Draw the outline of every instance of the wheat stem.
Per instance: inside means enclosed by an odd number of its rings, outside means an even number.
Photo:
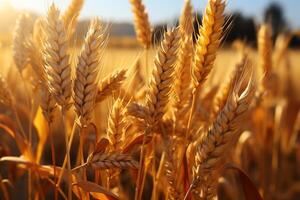
[[[48,127],[50,139],[51,151],[52,163],[54,170],[54,190],[55,190],[54,194],[55,200],[59,199],[58,198],[58,192],[56,184],[57,183],[57,179],[56,172],[57,174],[56,166],[55,149],[53,134],[51,124],[52,123],[48,121]]]

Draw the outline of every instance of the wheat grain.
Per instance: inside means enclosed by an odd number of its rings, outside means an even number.
[[[60,12],[54,4],[52,4],[48,11],[45,28],[46,41],[44,45],[44,53],[43,51],[45,66],[45,70],[46,70],[50,93],[54,96],[58,104],[63,108],[67,108],[70,102],[72,89],[71,70],[69,56],[67,53],[68,47],[68,43],[67,34],[62,21],[60,17]]]
[[[87,126],[91,120],[92,116],[92,110],[93,110],[97,93],[98,80],[101,50],[103,47],[104,41],[104,37],[102,29],[100,22],[97,19],[92,21],[89,30],[87,34],[83,48],[81,52],[76,70],[76,77],[74,85],[74,98],[75,110],[79,118],[80,124],[83,126]]]
[[[132,11],[134,15],[134,21],[137,38],[144,48],[148,49],[151,45],[151,36],[152,36],[150,23],[148,17],[148,15],[142,2],[142,0],[130,0],[130,2],[132,6]]]

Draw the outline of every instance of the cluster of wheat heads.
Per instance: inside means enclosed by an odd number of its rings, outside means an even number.
[[[24,191],[16,186],[10,189],[9,185],[15,185],[23,176],[22,185],[26,185],[26,199],[34,199],[167,199],[263,199],[290,199],[298,192],[297,171],[293,167],[300,123],[299,104],[292,88],[289,59],[287,48],[291,35],[280,35],[273,50],[273,43],[269,25],[262,25],[258,32],[258,57],[247,44],[239,42],[237,55],[241,57],[232,73],[224,83],[213,84],[207,81],[213,71],[217,54],[225,34],[225,0],[209,0],[197,35],[194,30],[194,11],[190,0],[185,0],[178,27],[173,27],[166,31],[160,44],[157,48],[153,64],[146,59],[146,65],[152,72],[147,78],[140,73],[143,67],[138,60],[134,68],[133,80],[127,80],[127,69],[118,69],[102,79],[101,70],[104,65],[102,60],[108,38],[104,27],[99,19],[92,20],[85,37],[83,43],[78,55],[74,51],[72,39],[76,38],[75,31],[83,0],[73,0],[67,10],[62,13],[53,3],[49,8],[47,14],[34,21],[27,14],[22,14],[17,22],[13,38],[13,60],[26,89],[23,99],[17,95],[4,77],[0,77],[0,102],[4,107],[6,112],[0,114],[0,127],[4,132],[3,141],[8,140],[8,136],[14,139],[18,152],[14,152],[5,142],[0,142],[1,152],[0,164],[8,175],[0,174],[1,197],[8,199],[15,196],[12,191]],[[145,6],[141,0],[131,0],[137,39],[148,52],[153,47],[151,28]],[[110,96],[114,102],[108,115],[102,113],[100,119],[96,115]],[[284,65],[287,72],[284,80],[280,79],[280,65]],[[233,169],[239,176],[229,173],[227,169]],[[285,85],[279,91],[279,80]],[[104,130],[100,124],[108,121]],[[286,184],[296,185],[287,190]],[[283,172],[289,175],[283,177],[279,175]],[[27,103],[18,103],[25,99]],[[124,87],[127,83],[132,87]],[[193,42],[193,35],[197,36]]]

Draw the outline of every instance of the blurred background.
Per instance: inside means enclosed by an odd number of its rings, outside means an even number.
[[[272,24],[274,39],[281,32],[292,30],[298,30],[300,27],[300,18],[299,14],[300,6],[300,1],[296,0],[228,0],[226,9],[227,17],[231,19],[226,38],[226,42],[231,42],[237,39],[241,39],[251,44],[255,45],[256,37],[256,30],[260,22],[267,22]],[[129,47],[134,47],[138,46],[134,39],[135,34],[133,24],[133,18],[130,6],[129,1],[125,0],[115,0],[111,1],[105,0],[86,0],[80,17],[81,21],[78,27],[77,33],[79,39],[85,33],[88,26],[88,20],[93,17],[100,17],[108,26],[108,30],[112,39],[118,38],[118,41],[110,40],[110,45],[124,46]],[[22,11],[30,12],[33,18],[44,14],[51,3],[55,2],[63,11],[67,6],[70,0],[0,0],[0,43],[3,45],[9,45],[11,35],[17,15]],[[159,41],[161,34],[161,30],[167,27],[178,23],[178,18],[182,9],[183,4],[183,0],[145,0],[144,2],[148,11],[150,20],[154,27],[154,33],[155,41]],[[192,2],[197,14],[197,20],[195,22],[195,31],[199,22],[201,24],[201,17],[207,1],[203,0],[193,0]],[[292,47],[299,47],[300,40],[295,37],[290,43]]]

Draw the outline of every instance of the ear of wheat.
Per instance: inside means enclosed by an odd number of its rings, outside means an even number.
[[[178,62],[175,73],[176,77],[175,86],[175,91],[177,99],[175,109],[180,110],[183,106],[190,99],[191,73],[192,62],[194,49],[193,48],[193,40],[192,36],[193,30],[193,8],[191,4],[190,0],[185,0],[184,8],[179,21],[180,27],[179,25],[181,35],[180,40],[180,45],[178,54],[179,54],[178,58]]]
[[[213,115],[216,116],[224,107],[227,101],[230,91],[230,89],[234,87],[235,82],[233,81],[237,80],[241,79],[240,78],[243,74],[244,69],[244,65],[248,62],[249,62],[245,54],[244,54],[239,62],[236,66],[234,71],[233,71],[229,81],[224,85],[226,86],[221,87],[220,92],[221,93],[217,95],[215,99],[214,106],[214,110],[215,108]]]
[[[189,102],[191,94],[191,72],[193,53],[193,46],[192,37],[182,37],[180,41],[180,45],[178,63],[176,67],[175,74],[176,79],[174,88],[175,90],[176,99],[177,99],[175,104],[176,113],[181,113],[185,105]]]
[[[108,119],[107,136],[109,140],[111,148],[111,151],[117,151],[117,152],[121,150],[121,146],[124,139],[123,136],[124,136],[125,120],[125,115],[124,117],[125,112],[124,108],[122,104],[121,99],[117,99],[114,104],[112,108],[111,112]]]
[[[139,165],[138,162],[134,161],[129,155],[119,153],[115,153],[109,154],[104,153],[102,154],[91,154],[88,159],[87,161],[87,165],[89,165],[93,167],[95,169],[111,169],[115,168],[124,169],[130,168],[137,169]]]
[[[224,16],[225,2],[222,0],[209,0],[202,21],[202,26],[200,27],[198,39],[197,40],[194,60],[192,73],[193,77],[194,89],[195,90],[205,81],[213,66],[214,61],[216,57],[216,53],[220,44],[222,35],[224,20]]]
[[[40,100],[40,105],[42,109],[43,114],[46,120],[50,123],[52,123],[54,119],[54,113],[57,106],[56,102],[52,95],[49,91],[46,85],[42,83],[41,82],[39,90]]]
[[[76,21],[76,20],[80,13],[80,11],[82,8],[84,4],[84,0],[72,0],[71,3],[63,14],[62,17],[63,20],[66,25],[68,25],[73,22],[71,21]]]
[[[127,71],[123,69],[124,70],[118,70],[109,75],[102,80],[100,81],[96,98],[96,102],[98,103],[104,100],[109,96],[110,96],[115,92],[119,90],[122,84],[126,77],[126,73]]]
[[[223,164],[222,159],[239,133],[240,127],[238,126],[241,121],[241,118],[249,106],[254,95],[254,86],[251,81],[251,77],[249,73],[249,69],[245,68],[245,62],[244,65],[244,70],[240,76],[234,77],[233,84],[230,90],[227,101],[222,111],[220,111],[215,121],[207,133],[202,136],[197,142],[196,153],[196,157],[195,161],[196,165],[193,172],[194,174],[194,187],[200,187],[201,192],[195,189],[194,192],[195,196],[210,199],[214,198],[216,194],[216,187],[218,175],[218,170]],[[247,87],[243,90],[242,83],[247,82]]]
[[[181,35],[182,37],[186,36],[190,36],[191,37],[193,33],[194,29],[193,28],[194,22],[194,18],[193,7],[190,0],[185,0],[184,3],[184,7],[181,15],[179,20],[179,24]]]
[[[42,17],[38,18],[34,23],[33,29],[33,33],[32,38],[33,36],[33,41],[36,45],[37,47],[42,49],[43,47],[43,43],[45,39],[45,30],[44,32],[45,26],[45,19]]]
[[[145,85],[145,81],[143,76],[142,73],[142,66],[140,60],[137,60],[136,63],[135,63],[132,71],[133,71],[132,73],[134,77],[133,82],[132,80],[131,87],[132,87],[138,91],[136,92],[139,92],[141,88]]]
[[[71,69],[70,65],[69,56],[67,53],[68,47],[68,40],[66,31],[64,27],[63,22],[60,17],[60,12],[53,3],[48,12],[45,29],[46,41],[44,45],[44,53],[43,51],[46,72],[49,86],[49,90],[56,100],[59,105],[66,109],[69,105],[71,97],[72,86],[71,75]]]
[[[72,0],[71,3],[62,15],[62,19],[68,31],[68,37],[72,36],[75,31],[75,27],[77,23],[78,18],[80,14],[80,12],[84,4],[84,0]]]
[[[260,61],[260,65],[262,69],[265,76],[267,76],[270,74],[272,67],[272,42],[270,26],[265,24],[263,24],[260,28],[258,34],[258,46]]]
[[[13,57],[15,64],[20,72],[21,71],[25,68],[25,67],[28,62],[28,53],[25,42],[28,38],[29,39],[32,32],[33,26],[33,22],[31,18],[28,14],[21,14],[18,19],[13,34]]]
[[[127,107],[127,114],[136,118],[141,119],[146,121],[147,120],[149,116],[149,112],[146,107],[138,103],[134,102],[130,103]]]
[[[153,123],[158,122],[163,116],[165,112],[167,104],[169,103],[171,89],[174,79],[175,63],[179,40],[179,36],[178,29],[174,29],[165,33],[163,43],[162,41],[161,47],[158,51],[154,62],[155,66],[153,70],[149,85],[149,89],[147,94],[146,101],[147,108],[149,111],[150,118]]]
[[[32,37],[27,40],[26,43],[26,48],[28,52],[29,62],[35,74],[39,81],[47,81],[46,78],[44,66],[43,53],[43,45],[45,41],[45,33],[44,29],[45,23],[45,19],[41,17],[36,20],[34,24]]]
[[[97,91],[99,70],[100,68],[100,58],[101,50],[103,47],[104,41],[104,37],[102,28],[98,19],[92,21],[89,30],[87,34],[82,52],[81,52],[76,70],[76,77],[74,85],[74,99],[75,109],[80,121],[82,126],[87,126],[91,120],[92,116],[92,111],[94,107]]]
[[[145,7],[142,2],[142,0],[130,0],[130,2],[132,6],[132,11],[134,15],[134,21],[137,38],[144,48],[148,49],[151,45],[151,36],[152,38],[151,28],[147,13]]]

